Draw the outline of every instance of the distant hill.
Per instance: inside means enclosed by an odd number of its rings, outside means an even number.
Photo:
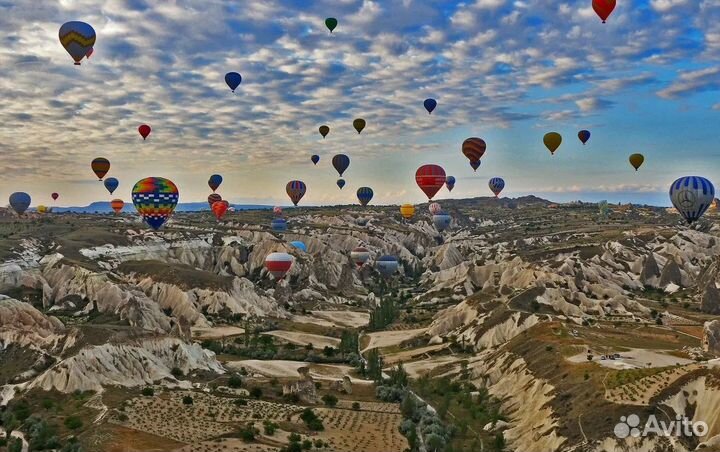
[[[112,213],[113,211],[109,202],[94,202],[87,206],[81,207],[53,207],[53,212],[58,213],[64,213],[68,212],[75,213]],[[207,202],[195,202],[193,203],[180,203],[176,208],[177,212],[209,211],[210,209]],[[273,206],[263,205],[255,205],[231,204],[231,206],[237,210],[261,210],[272,209]],[[127,203],[123,212],[129,212],[134,211],[132,207],[132,203]]]

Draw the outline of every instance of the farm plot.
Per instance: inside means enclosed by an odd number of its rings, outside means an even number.
[[[318,437],[330,444],[331,449],[340,452],[379,452],[402,451],[407,448],[407,440],[399,433],[399,427],[402,420],[402,414],[337,409],[317,408],[316,412],[322,419],[325,427],[324,431],[319,433]]]

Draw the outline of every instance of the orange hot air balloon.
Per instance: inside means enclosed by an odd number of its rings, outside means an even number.
[[[124,207],[124,201],[120,199],[113,199],[110,204],[111,207],[114,211],[117,216],[123,209]]]
[[[222,218],[225,214],[228,209],[229,205],[228,201],[224,200],[214,202],[211,208],[217,219],[217,220],[221,220]]]
[[[601,18],[603,23],[606,23],[607,19],[613,11],[616,5],[616,0],[592,0],[592,6],[597,15]]]
[[[402,216],[406,219],[410,219],[414,216],[415,210],[416,210],[414,205],[410,204],[403,204],[400,208],[400,212]]]

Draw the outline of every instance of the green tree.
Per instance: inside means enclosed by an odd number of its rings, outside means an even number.
[[[322,398],[322,400],[326,406],[333,407],[337,405],[338,399],[335,395],[331,394],[325,394]]]
[[[383,360],[377,348],[373,348],[368,352],[367,361],[367,376],[377,382],[380,382],[382,379],[382,374]]]
[[[77,416],[70,416],[65,419],[64,424],[68,429],[75,430],[82,427],[83,426],[83,422],[81,418]]]
[[[194,402],[192,397],[188,395],[187,395],[183,397],[182,401],[184,405],[192,405],[193,403]]]

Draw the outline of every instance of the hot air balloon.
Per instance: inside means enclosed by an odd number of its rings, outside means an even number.
[[[113,199],[110,204],[111,207],[117,216],[123,209],[124,207],[124,201],[120,199]]]
[[[89,60],[89,59],[94,52],[94,48],[90,48],[87,53],[86,56],[87,59]]]
[[[355,221],[356,225],[363,227],[367,225],[369,221],[369,219],[364,217],[358,217]]]
[[[702,177],[696,176],[686,176],[678,179],[673,182],[670,188],[669,193],[672,204],[681,214],[690,225],[699,219],[712,203],[714,199],[714,186],[710,181]]]
[[[587,130],[582,130],[578,132],[578,137],[583,144],[584,146],[589,139],[590,139],[591,133]]]
[[[428,112],[430,114],[433,112],[437,105],[437,101],[435,99],[429,98],[424,101],[424,106],[425,108]]]
[[[51,196],[53,200],[57,200],[59,198],[59,194],[55,192],[51,194]]]
[[[415,206],[411,204],[403,204],[400,208],[400,212],[402,216],[406,219],[410,219],[414,216],[415,210]]]
[[[353,126],[359,134],[360,134],[365,127],[366,126],[366,122],[363,118],[358,118],[353,121]]]
[[[415,175],[416,183],[429,199],[432,199],[444,185],[446,180],[446,175],[444,169],[438,165],[431,164],[427,165],[424,165],[418,168]]]
[[[357,197],[362,206],[366,206],[371,200],[373,197],[373,190],[369,187],[360,187],[357,191]]]
[[[290,244],[291,245],[298,249],[302,250],[303,252],[307,252],[307,248],[304,242],[300,241],[291,241]]]
[[[450,215],[446,213],[441,211],[433,216],[433,222],[436,228],[440,232],[442,232],[450,226],[451,219]]]
[[[212,210],[212,206],[215,202],[223,200],[222,199],[221,195],[216,193],[212,193],[214,194],[209,195],[207,199],[210,207]]]
[[[62,45],[75,62],[74,65],[80,65],[80,61],[84,58],[93,47],[96,40],[96,33],[92,26],[86,23],[78,21],[70,21],[62,25],[59,31],[59,39]]]
[[[179,194],[177,187],[173,182],[167,179],[159,177],[148,177],[137,182],[132,189],[132,198],[135,208],[149,226],[157,230],[165,223],[172,214],[178,202]]]
[[[361,267],[369,260],[370,254],[366,248],[360,246],[353,249],[350,254],[352,261],[358,266],[356,267]]]
[[[285,219],[281,218],[276,218],[271,221],[271,229],[274,231],[279,232],[283,232],[287,230],[287,222]]]
[[[110,162],[106,158],[98,157],[93,160],[91,164],[91,168],[100,181],[106,175],[110,168]]]
[[[479,160],[475,161],[469,161],[470,165],[473,169],[475,172],[481,165],[481,161]]]
[[[629,161],[630,163],[635,169],[637,171],[644,161],[644,157],[642,154],[636,153],[631,155],[630,154]]]
[[[488,184],[490,189],[495,195],[496,199],[500,193],[504,188],[505,186],[505,182],[502,178],[498,177],[494,177],[490,179]]]
[[[296,206],[305,194],[306,192],[306,186],[304,182],[298,180],[294,180],[287,183],[286,188],[286,192],[295,206]]]
[[[148,124],[143,124],[138,127],[138,131],[141,136],[142,136],[144,141],[147,137],[148,137],[151,132],[151,128]]]
[[[9,200],[10,205],[15,211],[18,215],[22,215],[27,209],[30,205],[31,201],[30,195],[24,192],[15,192],[10,195]]]
[[[597,15],[601,18],[603,23],[606,23],[607,19],[613,11],[616,5],[616,0],[592,0],[592,6]]]
[[[116,190],[119,185],[119,181],[115,178],[110,177],[112,178],[107,178],[104,182],[105,187],[109,192],[111,194]]]
[[[43,214],[47,213],[48,211],[47,207],[43,205],[38,205],[36,210],[37,210],[38,213]]]
[[[342,177],[344,172],[346,171],[350,164],[350,160],[348,156],[344,154],[338,154],[332,157],[332,163],[333,166],[339,174],[340,177]]]
[[[212,191],[215,192],[219,186],[220,186],[223,181],[223,179],[221,175],[217,174],[212,174],[208,180],[208,184]]]
[[[328,29],[332,33],[337,26],[338,25],[338,21],[336,18],[330,17],[325,20],[325,24]]]
[[[341,189],[346,185],[346,181],[345,180],[341,178],[336,181],[336,185]]]
[[[311,160],[316,166],[320,159],[319,155],[312,155],[311,158]]]
[[[324,138],[329,134],[330,130],[330,129],[327,125],[323,125],[319,127],[319,131],[323,138]]]
[[[220,200],[215,202],[211,207],[212,212],[213,212],[217,219],[217,220],[221,220],[227,211],[229,207],[229,202],[224,200]]]
[[[553,156],[554,153],[559,147],[562,141],[562,137],[559,133],[555,132],[550,132],[544,135],[543,141],[545,145]]]
[[[445,184],[448,190],[448,191],[452,191],[455,185],[456,180],[454,176],[447,176]]]
[[[437,214],[442,211],[441,206],[439,203],[434,202],[429,204],[429,212],[433,215]]]
[[[274,278],[279,280],[284,278],[291,268],[293,264],[293,257],[287,253],[281,252],[275,252],[268,255],[265,260],[265,267],[269,273],[273,275]]]
[[[396,257],[387,255],[385,255],[376,260],[376,267],[379,272],[385,277],[389,277],[397,271],[399,265]]]
[[[475,170],[480,166],[480,161],[486,150],[486,143],[482,138],[473,137],[465,140],[462,145],[462,152],[468,159]],[[474,166],[474,162],[477,162],[477,166],[478,167]]]
[[[242,75],[236,72],[228,72],[225,76],[225,81],[228,86],[234,94],[236,88],[240,85],[242,81]]]
[[[274,215],[279,216],[281,216],[283,212],[282,208],[279,206],[275,206],[273,209],[273,211]]]

